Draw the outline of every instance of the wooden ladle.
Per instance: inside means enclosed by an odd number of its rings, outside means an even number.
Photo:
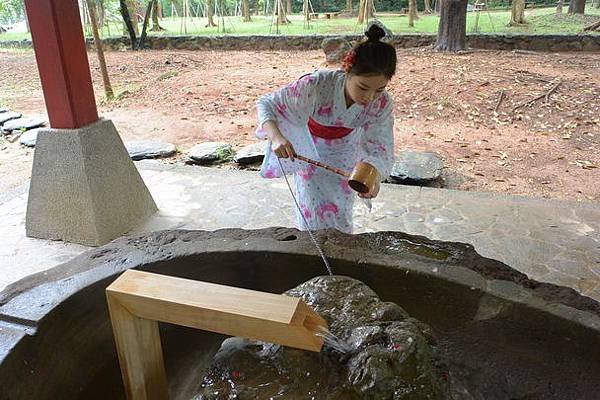
[[[376,168],[370,164],[362,161],[357,163],[351,173],[348,173],[342,170],[303,156],[296,155],[295,158],[337,174],[342,176],[348,179],[348,183],[351,188],[357,192],[362,194],[371,192],[375,186],[379,178],[379,174]]]

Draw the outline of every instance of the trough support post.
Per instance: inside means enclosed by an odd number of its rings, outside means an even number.
[[[114,296],[108,295],[107,299],[118,355],[126,395],[128,400],[169,400],[166,375],[164,365],[162,349],[157,321],[140,318],[128,311]]]
[[[260,340],[305,350],[319,352],[323,345],[322,333],[327,331],[327,322],[299,298],[208,283],[132,270],[127,270],[106,289],[108,304],[127,400],[168,400],[168,388],[159,331],[158,322],[164,322],[228,335]]]

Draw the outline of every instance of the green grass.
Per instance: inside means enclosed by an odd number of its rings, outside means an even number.
[[[0,40],[5,41],[10,41],[28,39],[31,37],[28,33],[12,32],[8,32],[6,33],[1,33],[0,36]]]
[[[549,8],[526,9],[526,19],[529,23],[523,26],[509,27],[510,11],[504,10],[476,13],[470,12],[467,16],[467,32],[500,33],[579,33],[583,27],[589,25],[596,17],[600,17],[600,9],[590,6],[586,6],[586,16],[574,15],[555,15],[555,7]],[[219,27],[206,28],[206,19],[195,18],[187,21],[187,26],[185,30],[181,19],[168,18],[162,19],[161,24],[168,31],[160,32],[149,32],[149,35],[220,35],[224,34],[241,35],[261,35],[277,34],[277,27],[272,21],[272,17],[254,16],[251,23],[244,23],[240,17],[215,18],[215,22],[219,22]],[[279,26],[279,34],[288,35],[327,34],[360,34],[364,29],[364,25],[359,25],[355,19],[324,19],[321,13],[321,18],[311,21],[310,27],[305,27],[301,15],[290,16],[293,23]],[[408,18],[404,16],[393,16],[382,14],[379,19],[395,33],[437,33],[438,15],[420,15],[413,28],[408,27]],[[109,30],[105,27],[102,33],[103,37],[113,37],[122,35],[122,26],[118,23],[112,23]],[[7,40],[21,40],[31,37],[26,33],[6,33],[0,35],[0,41]]]

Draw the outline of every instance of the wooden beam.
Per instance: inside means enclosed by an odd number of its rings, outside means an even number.
[[[108,305],[124,383],[128,399],[133,400],[141,399],[148,400],[168,400],[167,382],[157,321],[140,318],[131,313],[117,300],[112,296],[108,295]]]
[[[90,124],[98,120],[97,112],[85,42],[80,19],[78,4],[76,0],[25,0],[25,4],[38,68],[51,128],[76,129]]]
[[[223,334],[264,341],[311,351],[320,351],[323,344],[323,337],[316,334],[327,329],[327,323],[299,298],[171,277],[133,270],[127,270],[106,289],[110,313],[126,392],[129,400],[162,400],[168,398],[167,386],[157,321],[170,323]]]

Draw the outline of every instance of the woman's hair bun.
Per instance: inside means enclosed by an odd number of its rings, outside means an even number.
[[[368,41],[372,41],[374,42],[378,41],[383,38],[386,34],[384,30],[379,26],[375,24],[374,24],[369,27],[369,28],[365,33],[365,34],[368,39]]]

